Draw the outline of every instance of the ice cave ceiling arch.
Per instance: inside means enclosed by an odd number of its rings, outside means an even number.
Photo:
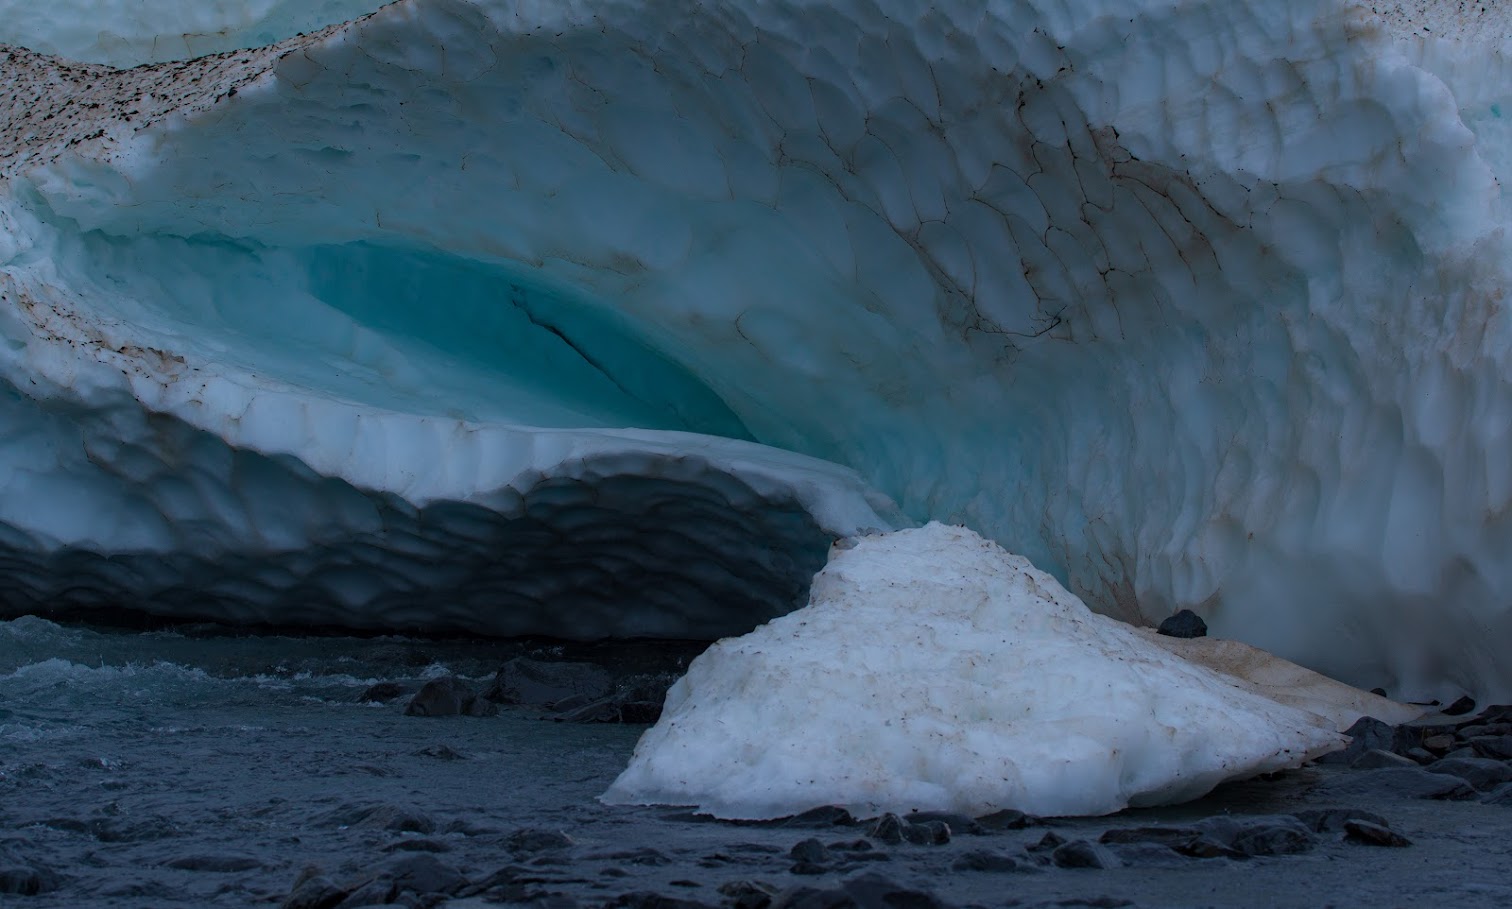
[[[1347,5],[1293,2],[989,3],[562,3],[403,0],[362,19],[264,48],[119,72],[4,51],[16,86],[0,98],[0,290],[7,294],[5,377],[23,398],[129,421],[131,407],[166,415],[235,447],[294,458],[317,475],[415,504],[480,501],[565,452],[634,460],[659,477],[690,450],[779,511],[805,511],[823,532],[785,550],[805,567],[817,539],[899,520],[872,488],[896,500],[904,518],[964,521],[1056,573],[1100,609],[1135,618],[1193,606],[1219,631],[1358,681],[1507,687],[1511,679],[1486,642],[1509,631],[1508,412],[1500,107],[1508,80],[1496,22],[1463,20],[1453,38],[1414,38],[1418,25],[1460,22],[1436,4],[1398,4],[1381,16]],[[11,508],[15,551],[130,549],[122,542],[63,533]],[[121,349],[161,351],[156,365]],[[93,343],[85,363],[64,348]]]

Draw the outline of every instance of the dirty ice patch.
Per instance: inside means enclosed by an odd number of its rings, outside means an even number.
[[[969,530],[933,523],[923,528],[867,537],[836,553],[814,580],[809,606],[707,650],[669,693],[663,718],[641,740],[627,769],[603,797],[608,803],[692,805],[718,817],[756,819],[778,817],[826,804],[841,805],[862,816],[913,810],[946,810],[980,815],[1008,807],[1043,816],[1102,815],[1128,807],[1178,802],[1200,796],[1225,780],[1288,768],[1343,744],[1329,721],[1236,686],[1232,678],[1176,657],[1116,620],[1095,614],[1051,577]]]

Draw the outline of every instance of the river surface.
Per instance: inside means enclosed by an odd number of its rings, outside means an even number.
[[[731,903],[720,886],[756,880],[776,891],[829,887],[869,872],[959,905],[1318,906],[1512,906],[1512,807],[1365,796],[1350,802],[1378,813],[1414,842],[1409,848],[1370,848],[1327,837],[1304,853],[1239,861],[1134,855],[1107,870],[1026,867],[1017,874],[957,869],[964,856],[985,851],[1024,858],[1046,833],[1094,839],[1111,826],[1179,821],[1217,814],[1282,814],[1320,805],[1311,788],[1346,770],[1315,768],[1228,787],[1191,806],[966,836],[938,846],[877,844],[846,854],[868,826],[816,830],[709,823],[672,808],[609,808],[595,800],[625,764],[644,726],[554,723],[525,708],[505,708],[495,717],[405,717],[403,700],[364,704],[359,695],[378,681],[412,684],[452,673],[482,686],[505,660],[525,653],[545,658],[561,651],[548,644],[243,634],[207,627],[148,632],[61,625],[30,617],[0,623],[0,868],[30,869],[50,881],[48,893],[0,896],[0,905],[51,907],[277,906],[309,867],[344,887],[407,857],[430,856],[473,882],[508,879],[511,887],[449,900],[434,894],[416,904],[478,907],[506,898],[540,905],[603,904],[637,891],[714,905]],[[809,837],[836,848],[833,869],[795,875],[789,850]],[[566,837],[557,849],[539,849],[538,837]]]

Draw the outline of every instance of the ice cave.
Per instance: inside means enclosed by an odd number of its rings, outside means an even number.
[[[1507,12],[1437,0],[1353,4],[1337,0],[868,0],[397,0],[104,3],[0,1],[0,589],[3,614],[83,615],[113,610],[254,624],[503,635],[717,637],[744,633],[803,605],[835,542],[944,521],[1019,555],[1100,614],[1142,626],[1191,608],[1219,635],[1395,698],[1512,697],[1512,330],[1505,311],[1512,257],[1502,180],[1512,168]]]

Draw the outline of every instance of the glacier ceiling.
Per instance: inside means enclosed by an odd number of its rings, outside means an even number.
[[[12,22],[6,40],[137,68],[121,71],[0,49],[0,367],[7,432],[0,448],[0,542],[11,610],[41,602],[134,603],[165,614],[217,608],[235,618],[594,634],[736,629],[794,604],[832,536],[899,522],[932,518],[967,523],[1057,574],[1092,605],[1128,619],[1195,607],[1216,631],[1360,683],[1512,693],[1512,669],[1498,644],[1512,634],[1512,328],[1505,319],[1506,17],[1424,0],[1368,8],[1336,2],[774,0],[770,2],[402,0],[357,20],[260,48],[165,64],[149,18],[122,25],[123,45]],[[302,21],[271,0],[225,20],[225,48],[280,37],[378,4],[329,4]],[[570,583],[538,566],[571,561]]]

